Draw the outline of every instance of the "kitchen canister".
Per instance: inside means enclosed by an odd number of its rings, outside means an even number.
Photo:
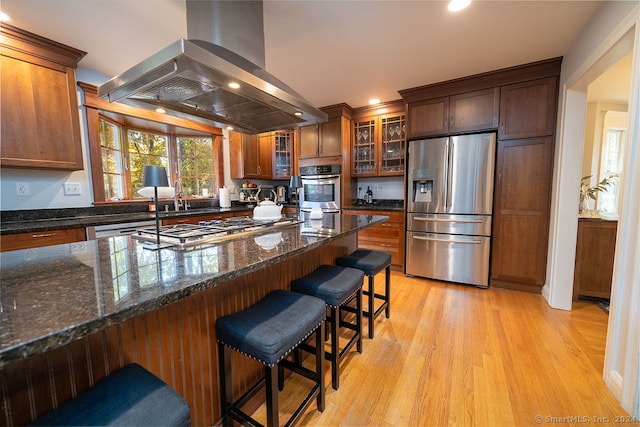
[[[222,208],[231,208],[230,189],[228,188],[220,188],[219,190],[220,206]]]

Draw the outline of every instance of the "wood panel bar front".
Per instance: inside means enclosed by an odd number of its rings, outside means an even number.
[[[311,272],[322,264],[333,264],[336,258],[347,254],[357,248],[357,234],[353,233],[337,239],[304,253],[287,258],[280,262],[242,276],[155,310],[131,319],[45,353],[11,363],[0,370],[2,423],[6,425],[24,425],[79,394],[116,369],[133,362],[138,363],[167,383],[186,399],[191,409],[191,425],[213,425],[220,419],[215,328],[215,319],[248,307],[274,289],[289,289],[290,282]],[[233,391],[238,395],[262,375],[259,363],[235,353],[233,361],[234,366]]]

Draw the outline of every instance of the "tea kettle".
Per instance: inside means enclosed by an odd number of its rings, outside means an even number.
[[[282,217],[281,213],[283,206],[276,204],[277,200],[277,194],[272,188],[271,191],[274,196],[276,201],[272,201],[266,198],[260,202],[258,196],[261,190],[261,188],[256,195],[256,197],[258,200],[258,205],[254,208],[253,212],[253,216],[254,220],[263,221],[277,221]]]

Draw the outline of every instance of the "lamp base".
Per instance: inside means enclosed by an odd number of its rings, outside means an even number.
[[[174,246],[174,244],[164,242],[166,243],[155,244],[157,243],[152,243],[144,244],[142,245],[144,249],[151,250],[156,251],[154,250],[159,250],[165,248],[169,248]]]

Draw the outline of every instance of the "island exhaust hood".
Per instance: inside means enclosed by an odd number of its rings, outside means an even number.
[[[161,107],[170,115],[225,128],[231,127],[236,131],[253,134],[268,131],[303,126],[327,121],[327,114],[316,108],[295,91],[264,70],[264,41],[262,1],[216,1],[186,0],[187,18],[187,39],[180,39],[120,75],[113,78],[98,88],[98,95],[112,102],[121,102],[138,107],[154,110]]]

